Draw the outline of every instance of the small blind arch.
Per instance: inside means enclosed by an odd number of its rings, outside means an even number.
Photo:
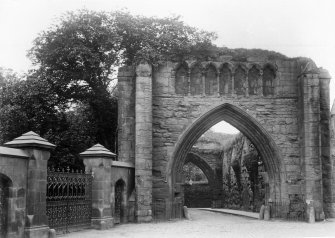
[[[266,96],[274,95],[274,88],[275,74],[275,70],[270,66],[268,65],[264,68],[263,73],[263,95]]]
[[[231,71],[226,63],[222,68],[221,70],[219,84],[220,82],[220,94],[223,95],[230,94],[232,89],[232,75]]]
[[[179,95],[187,95],[188,93],[188,69],[186,66],[182,65],[177,69],[175,76],[175,93]]]
[[[258,91],[258,86],[259,88],[258,81],[258,80],[260,76],[260,70],[259,70],[254,66],[249,70],[248,77],[248,83],[249,95],[257,95]]]
[[[218,92],[217,85],[217,74],[216,69],[213,65],[209,65],[209,66],[206,72],[205,85],[205,91],[206,95],[213,95]]]
[[[190,77],[190,81],[191,95],[201,95],[203,90],[202,79],[202,72],[200,66],[197,64],[192,68]]]
[[[240,66],[238,66],[235,72],[234,77],[234,90],[237,95],[244,95],[245,93],[245,88],[244,83],[246,79],[246,73],[244,69]]]

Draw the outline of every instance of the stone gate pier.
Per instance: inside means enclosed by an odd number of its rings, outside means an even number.
[[[181,62],[162,62],[154,67],[145,63],[134,66],[126,66],[119,69],[119,103],[118,160],[135,164],[135,215],[138,222],[150,221],[157,211],[167,214],[174,213],[176,202],[183,201],[183,187],[182,168],[193,145],[202,134],[221,120],[228,122],[242,132],[255,146],[264,161],[264,166],[269,178],[269,188],[267,196],[272,201],[289,201],[289,196],[299,196],[310,206],[314,207],[316,219],[322,219],[324,215],[328,217],[335,217],[335,190],[333,164],[335,158],[330,156],[330,126],[329,83],[331,78],[326,69],[318,68],[312,60],[305,58],[250,57],[239,61],[230,56],[222,56],[217,59],[206,61],[188,60]],[[157,205],[153,212],[152,204]],[[163,204],[157,209],[158,204]]]
[[[133,195],[134,185],[134,164],[127,162],[115,161],[116,155],[98,143],[80,154],[85,166],[85,172],[47,169],[47,163],[51,153],[55,146],[34,132],[30,131],[0,147],[0,237],[13,238],[50,238],[55,237],[56,232],[60,235],[63,231],[67,232],[84,228],[109,229],[117,223],[122,223],[134,220],[135,207]],[[57,198],[53,200],[49,198]]]

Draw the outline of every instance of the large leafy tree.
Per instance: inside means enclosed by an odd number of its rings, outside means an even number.
[[[32,131],[36,132],[58,146],[52,154],[50,162],[51,166],[61,167],[68,166],[78,169],[82,169],[83,165],[79,160],[78,154],[86,149],[96,141],[95,134],[96,127],[90,118],[91,114],[86,112],[87,110],[86,106],[78,104],[75,108],[67,108],[66,103],[61,101],[57,95],[52,91],[47,82],[41,79],[30,77],[23,80],[19,78],[13,73],[4,73],[0,70],[1,81],[0,90],[0,144],[7,142],[27,131]]]
[[[140,16],[134,16],[126,12],[113,12],[107,13],[82,10],[77,12],[71,12],[62,16],[56,24],[46,31],[42,32],[34,41],[34,47],[30,50],[29,55],[33,61],[39,68],[38,73],[44,77],[48,78],[59,95],[76,100],[87,99],[87,94],[101,94],[103,90],[108,89],[116,68],[121,64],[133,64],[142,59],[152,63],[162,60],[181,58],[190,55],[197,50],[211,47],[211,41],[215,38],[215,34],[199,30],[184,24],[178,17],[172,18],[151,18]]]
[[[115,141],[117,126],[117,98],[113,90],[116,84],[115,79],[117,68],[123,64],[135,64],[142,60],[152,63],[171,59],[176,60],[186,57],[203,57],[213,47],[211,41],[215,38],[215,34],[199,30],[183,23],[178,17],[166,18],[159,18],[135,16],[123,11],[108,12],[99,12],[84,10],[66,13],[50,28],[40,33],[28,54],[35,66],[26,80],[6,80],[0,77],[1,97],[1,123],[0,128],[4,142],[29,130],[33,130],[56,144],[57,148],[50,161],[54,165],[68,165],[74,167],[79,163],[77,154],[95,143],[99,142],[111,150],[116,151]]]

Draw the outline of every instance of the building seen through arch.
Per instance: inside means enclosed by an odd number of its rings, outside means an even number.
[[[214,132],[210,129],[200,137],[188,154],[183,168],[184,184],[184,204],[189,207],[220,207],[248,211],[259,212],[261,205],[265,203],[266,197],[269,197],[269,190],[267,180],[267,176],[262,159],[254,145],[246,137],[241,134],[225,134]]]

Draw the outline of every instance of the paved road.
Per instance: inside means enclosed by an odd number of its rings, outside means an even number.
[[[249,238],[258,238],[305,237],[321,237],[325,238],[331,237],[335,238],[335,219],[327,221],[310,224],[301,222],[275,221],[263,221],[237,216],[190,209],[192,220],[173,221],[157,223],[139,224],[126,224],[115,226],[113,229],[105,231],[89,230],[71,233],[63,236],[65,238],[103,238],[107,237],[116,238],[171,238],[169,237],[177,238],[181,237],[186,238],[233,238],[238,237]]]

